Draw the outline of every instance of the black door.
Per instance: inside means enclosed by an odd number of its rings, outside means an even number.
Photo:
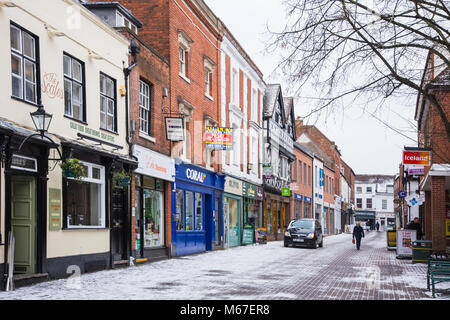
[[[126,212],[125,193],[125,189],[119,188],[114,188],[112,194],[112,204],[111,227],[111,250],[113,257],[114,261],[126,260],[126,221]]]

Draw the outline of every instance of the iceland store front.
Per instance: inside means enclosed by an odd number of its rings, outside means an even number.
[[[178,256],[212,250],[217,237],[223,235],[217,235],[215,225],[218,222],[222,221],[222,209],[221,201],[223,195],[224,185],[224,175],[210,171],[195,165],[182,163],[175,165],[176,176],[175,181],[172,185],[172,243],[173,247],[172,254]]]

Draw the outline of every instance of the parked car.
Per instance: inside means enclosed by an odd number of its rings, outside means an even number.
[[[290,245],[294,246],[307,246],[316,249],[318,245],[319,247],[323,247],[323,238],[322,229],[320,224],[318,220],[314,219],[305,219],[300,219],[292,220],[286,228],[284,239],[284,246],[287,247]]]

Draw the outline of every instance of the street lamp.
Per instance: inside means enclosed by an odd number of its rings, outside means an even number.
[[[42,104],[40,104],[38,110],[34,112],[30,113],[32,119],[35,126],[36,130],[40,132],[41,136],[44,136],[45,132],[47,132],[49,128],[52,119],[52,115],[45,112],[44,108]]]

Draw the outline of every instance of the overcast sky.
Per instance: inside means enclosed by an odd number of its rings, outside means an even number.
[[[351,166],[356,174],[389,174],[393,175],[398,172],[398,168],[402,157],[402,150],[404,146],[417,146],[414,142],[386,127],[382,121],[399,130],[405,135],[415,140],[417,136],[409,122],[414,124],[415,96],[394,101],[388,106],[372,116],[367,113],[371,111],[370,105],[365,108],[348,104],[341,106],[346,110],[338,109],[330,110],[319,115],[312,116],[306,121],[310,124],[315,124],[330,140],[335,141],[342,154],[344,161]],[[283,85],[284,81],[282,75],[273,72],[279,62],[279,57],[275,54],[266,54],[265,49],[269,35],[266,27],[278,31],[284,27],[285,13],[281,0],[204,0],[207,4],[225,24],[259,68],[263,72],[266,83],[281,83],[284,96],[289,96],[291,92],[286,92],[287,86]],[[303,104],[297,104],[295,110],[296,117],[306,115],[312,106]],[[315,92],[301,92],[301,96],[313,97]]]

